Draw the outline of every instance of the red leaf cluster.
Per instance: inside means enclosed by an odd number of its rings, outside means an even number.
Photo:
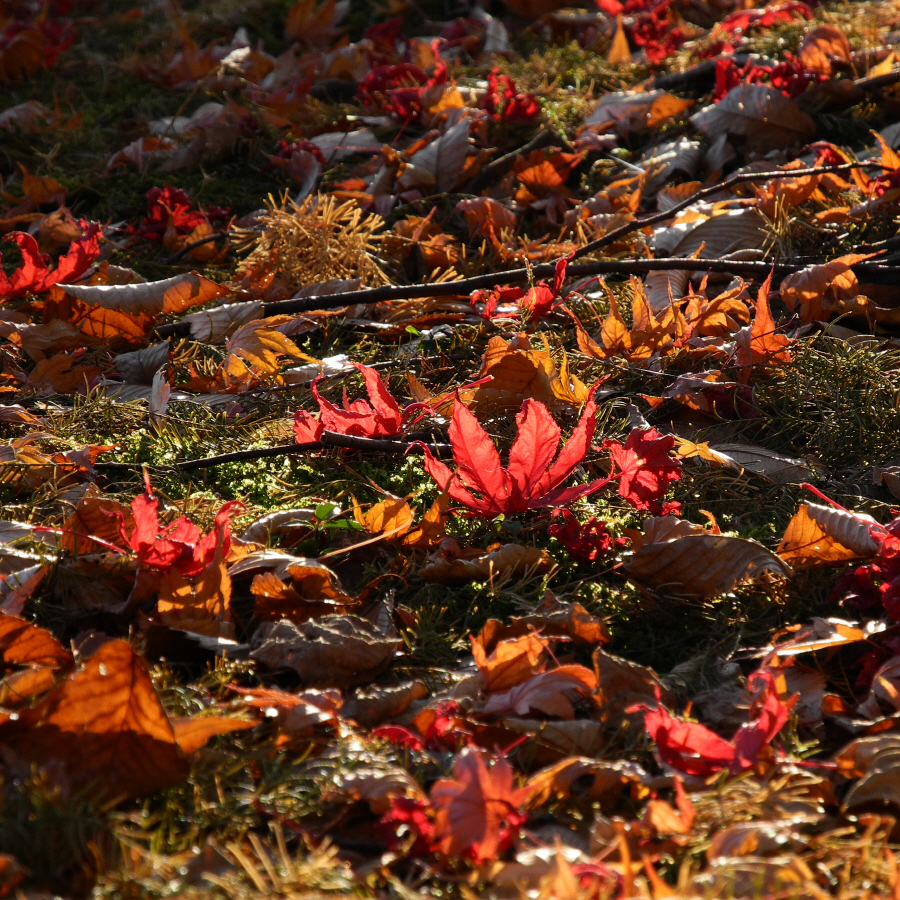
[[[80,224],[83,230],[82,236],[73,242],[65,256],[60,258],[55,269],[48,269],[49,256],[40,253],[37,242],[29,233],[14,231],[5,239],[14,241],[20,249],[23,259],[22,265],[9,277],[0,269],[0,298],[7,300],[17,299],[28,293],[41,293],[49,290],[56,283],[72,283],[84,274],[99,254],[99,239],[100,225],[82,220]]]

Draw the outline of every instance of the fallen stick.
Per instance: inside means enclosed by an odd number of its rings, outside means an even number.
[[[351,305],[427,297],[470,295],[474,290],[489,290],[498,286],[527,282],[531,278],[552,278],[555,273],[555,263],[547,263],[529,268],[520,268],[448,282],[407,285],[395,285],[307,298],[280,301],[264,304],[261,315],[266,317],[280,314],[293,315],[311,311],[335,309]],[[771,271],[785,275],[804,268],[798,265],[720,260],[699,260],[676,258],[662,258],[651,260],[603,260],[580,265],[570,265],[567,274],[572,277],[608,274],[641,274],[645,272],[675,270],[721,272],[764,277]],[[737,173],[724,181],[698,191],[671,209],[630,222],[579,249],[573,258],[582,258],[640,229],[672,218],[680,211],[712,195],[741,183],[779,178],[793,178],[846,171],[856,168],[884,168],[880,163],[865,162],[758,173]],[[159,339],[190,336],[190,325],[186,322],[157,326],[155,333]],[[893,275],[900,273],[877,266],[873,271]],[[853,271],[864,272],[866,264],[858,264]]]
[[[321,441],[298,443],[258,449],[232,452],[194,460],[178,460],[169,465],[154,466],[136,461],[132,463],[100,462],[94,464],[94,469],[101,471],[128,471],[145,467],[189,471],[210,468],[228,463],[318,452],[331,447],[383,453],[394,453],[419,452],[422,442],[367,438],[328,432],[323,432]],[[447,457],[452,456],[452,446],[441,443],[425,443],[427,447],[438,456]]]

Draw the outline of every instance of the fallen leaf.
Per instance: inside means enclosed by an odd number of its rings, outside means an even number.
[[[705,108],[691,117],[692,124],[712,140],[724,133],[743,142],[747,149],[765,153],[772,150],[783,149],[805,143],[813,137],[816,129],[812,120],[791,100],[776,88],[758,84],[741,84],[729,91],[721,101]]]
[[[514,578],[534,577],[551,571],[556,564],[547,550],[515,544],[504,544],[485,551],[477,550],[465,551],[460,555],[450,555],[440,552],[433,554],[418,573],[422,580],[431,583],[457,585],[477,581],[499,582]]]
[[[747,539],[710,534],[691,534],[674,540],[657,543],[646,544],[625,563],[624,568],[630,577],[649,587],[689,597],[707,598],[726,593],[744,582],[751,580],[766,572],[785,578],[792,577],[793,571],[789,565],[758,542]]]
[[[228,293],[227,289],[194,272],[178,275],[161,281],[133,284],[99,285],[63,285],[61,289],[89,306],[97,306],[133,315],[148,315],[154,317],[161,315],[178,314],[189,308],[207,303]]]
[[[356,615],[327,615],[298,625],[286,620],[262,624],[254,636],[251,645],[252,656],[272,669],[293,669],[305,686],[346,686],[370,682],[389,666],[401,643],[399,639],[386,634]]]
[[[795,568],[802,569],[820,566],[836,566],[855,559],[869,558],[876,555],[879,546],[870,534],[870,527],[877,524],[871,517],[813,504],[803,504],[789,522],[777,552],[780,557]]]
[[[471,856],[476,862],[497,857],[514,838],[516,830],[526,817],[519,811],[528,794],[523,788],[515,789],[513,785],[513,770],[503,757],[493,760],[491,766],[481,750],[465,749],[457,758],[453,767],[453,779],[439,779],[433,786],[430,795],[435,811],[435,836],[443,853],[452,858]]]
[[[56,687],[35,706],[19,713],[18,719],[0,724],[0,744],[9,764],[23,766],[25,776],[32,765],[44,769],[67,795],[83,792],[90,785],[96,802],[110,803],[121,798],[150,793],[181,782],[190,770],[150,679],[147,663],[123,640],[108,641],[81,668]]]

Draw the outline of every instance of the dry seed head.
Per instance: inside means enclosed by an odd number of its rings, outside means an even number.
[[[383,218],[375,214],[365,214],[352,199],[338,205],[334,197],[320,194],[312,195],[298,204],[285,193],[278,202],[270,195],[267,201],[268,212],[259,219],[261,231],[253,234],[255,244],[245,262],[245,268],[260,267],[273,271],[287,287],[296,288],[333,279],[360,278],[366,285],[383,284],[388,280],[373,257],[381,241],[378,233],[384,226]]]

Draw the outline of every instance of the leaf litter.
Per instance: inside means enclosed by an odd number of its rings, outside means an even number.
[[[448,896],[584,898],[896,896],[899,873],[900,583],[900,441],[896,208],[900,196],[897,12],[887,4],[711,3],[598,0],[586,10],[552,0],[499,0],[491,4],[296,2],[154,4],[13,2],[0,23],[0,79],[4,85],[0,281],[0,895],[69,897]]]

